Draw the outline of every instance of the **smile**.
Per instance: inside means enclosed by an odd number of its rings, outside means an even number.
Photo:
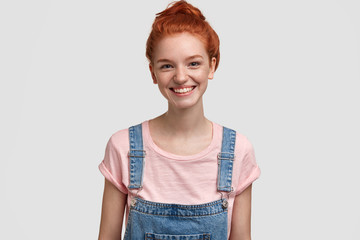
[[[176,93],[181,94],[187,93],[192,91],[195,87],[186,87],[184,88],[172,88],[170,89]]]

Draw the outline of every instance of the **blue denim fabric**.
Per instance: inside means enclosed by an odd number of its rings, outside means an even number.
[[[129,189],[133,189],[142,188],[143,174],[143,166],[145,162],[145,152],[143,149],[142,126],[143,125],[139,124],[138,125],[130,127],[129,130],[129,135],[130,149],[129,154],[130,178],[130,182]]]
[[[218,185],[217,187],[218,191],[232,192],[232,176],[234,155],[235,142],[236,138],[236,132],[233,130],[223,127],[223,133],[222,146],[221,153],[218,154],[219,167],[218,168]]]
[[[156,203],[147,201],[137,198],[135,203],[131,207],[124,240],[133,239],[140,240],[147,239],[182,240],[209,239],[216,240],[223,240],[227,239],[227,208],[223,208],[223,200],[208,203],[199,205],[183,205]]]
[[[228,204],[226,199],[222,199],[208,203],[196,205],[184,205],[159,203],[147,201],[136,197],[132,199],[124,240],[223,240],[227,239],[228,219],[227,208]],[[224,127],[221,153],[218,154],[218,179],[217,188],[219,192],[232,192],[232,175],[236,132],[230,129]],[[130,182],[129,189],[142,189],[142,184],[145,152],[143,150],[142,129],[142,125],[140,124],[129,128],[129,137],[130,147],[129,154],[130,176]]]

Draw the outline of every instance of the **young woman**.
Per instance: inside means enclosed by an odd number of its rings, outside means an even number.
[[[219,38],[199,10],[185,1],[177,1],[157,15],[147,42],[146,54],[153,82],[158,85],[160,91],[168,103],[168,111],[156,118],[117,132],[112,135],[107,145],[104,159],[98,167],[105,177],[105,185],[99,239],[121,239],[123,215],[126,209],[126,229],[124,239],[169,239],[176,240],[201,239],[222,240],[226,239],[247,240],[251,239],[250,229],[251,203],[251,183],[260,176],[260,171],[256,163],[252,146],[245,136],[230,129],[219,125],[209,120],[204,116],[203,95],[207,88],[208,80],[213,78],[219,62]]]

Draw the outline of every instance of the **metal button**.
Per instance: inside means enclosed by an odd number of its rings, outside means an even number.
[[[224,198],[222,205],[223,209],[227,209],[228,207],[228,201],[225,199]]]
[[[133,207],[137,206],[136,205],[136,199],[132,199],[130,205]]]

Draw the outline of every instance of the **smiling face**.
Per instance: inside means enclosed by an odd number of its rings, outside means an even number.
[[[202,97],[207,87],[208,79],[212,79],[214,74],[215,69],[216,59],[214,58],[209,61],[209,57],[202,41],[194,35],[185,32],[173,35],[167,36],[160,40],[156,46],[154,53],[154,58],[150,65],[150,69],[154,83],[157,84],[162,94],[169,102],[169,107],[173,107],[181,109],[194,107],[202,103]]]

